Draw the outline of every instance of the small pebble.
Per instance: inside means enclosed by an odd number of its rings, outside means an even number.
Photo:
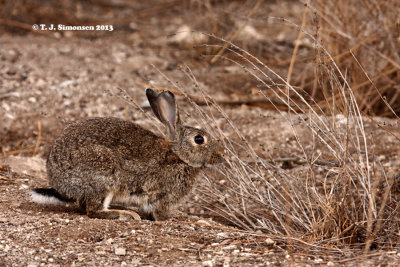
[[[271,246],[269,245],[274,245],[275,243],[275,241],[270,238],[267,238],[265,241],[266,245]]]
[[[122,256],[126,255],[126,249],[124,248],[115,248],[115,254],[118,255]]]
[[[214,267],[212,266],[214,266],[213,261],[209,260],[205,261],[202,262],[202,266]]]

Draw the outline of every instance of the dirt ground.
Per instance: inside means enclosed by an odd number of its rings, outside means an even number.
[[[295,156],[302,152],[294,140],[294,134],[285,114],[234,102],[257,85],[255,81],[239,78],[245,76],[239,66],[222,64],[208,65],[199,55],[198,50],[191,47],[210,41],[203,35],[169,35],[184,29],[191,16],[179,17],[173,12],[167,16],[156,16],[141,23],[130,23],[129,28],[96,37],[63,32],[59,35],[31,33],[14,35],[7,32],[0,36],[0,144],[2,155],[0,162],[0,266],[238,266],[312,266],[316,265],[343,266],[397,266],[400,262],[400,251],[374,251],[363,257],[359,251],[330,251],[318,253],[293,251],[287,243],[263,233],[243,230],[227,225],[211,216],[196,201],[196,189],[187,202],[181,205],[169,220],[161,222],[141,221],[112,221],[88,218],[74,207],[47,207],[32,203],[27,193],[29,188],[46,186],[45,159],[52,141],[68,122],[90,116],[112,116],[131,120],[156,132],[154,120],[146,105],[144,90],[149,84],[171,88],[176,83],[190,92],[196,92],[196,86],[181,69],[188,65],[202,88],[214,98],[231,104],[223,105],[224,111],[248,140],[255,145],[262,143],[268,152],[263,157],[276,159]],[[374,154],[381,157],[382,164],[395,173],[400,170],[400,141],[370,121],[366,126],[368,137],[376,141]],[[256,50],[269,49],[271,53],[291,53],[296,32],[265,33],[254,23],[257,33],[250,28],[242,32],[242,39],[251,38],[247,46]],[[178,96],[183,118],[188,124],[197,125],[194,106]],[[376,117],[379,123],[394,132],[400,132],[399,121]],[[142,106],[147,113],[138,112],[117,88],[123,88],[129,96]],[[303,6],[296,2],[285,16],[298,22],[302,17],[295,12]],[[268,9],[270,16],[283,16],[281,7],[271,0]],[[307,129],[299,125],[297,129],[304,142],[311,138]],[[274,62],[277,71],[283,71],[281,62]],[[222,129],[226,121],[216,118]],[[306,46],[300,48],[305,50],[312,49]]]
[[[141,69],[144,60],[152,61],[141,56],[141,61],[132,59],[124,64],[112,61],[113,54],[128,49],[125,44],[105,41],[59,40],[28,36],[28,37],[1,38],[2,46],[2,129],[8,133],[3,139],[3,152],[18,151],[19,147],[30,147],[36,144],[38,135],[37,120],[41,123],[41,144],[32,158],[32,148],[23,156],[8,155],[2,158],[3,169],[0,175],[1,194],[0,219],[2,265],[8,266],[23,265],[91,265],[176,266],[240,266],[306,264],[314,265],[324,263],[335,264],[341,257],[292,253],[272,238],[253,232],[247,232],[215,222],[206,215],[199,217],[198,208],[183,205],[172,219],[165,222],[108,221],[88,218],[73,208],[44,207],[31,203],[27,194],[28,188],[47,185],[44,159],[48,146],[67,120],[88,116],[120,116],[128,119],[132,115],[137,122],[151,128],[152,122],[142,114],[132,113],[122,100],[105,94],[104,90],[113,86],[135,84],[134,68]],[[275,149],[275,156],[285,156],[289,152],[296,155],[296,145],[285,142],[293,138],[290,127],[278,113],[268,110],[228,107],[226,111],[247,137],[255,143],[262,142]],[[369,258],[358,259],[364,263],[385,262],[394,266],[400,259],[400,254],[394,251],[378,252]],[[400,165],[396,156],[396,139],[385,136],[385,147],[377,145],[381,153],[385,153],[392,166]],[[140,104],[144,100],[143,89],[136,88],[129,91]],[[393,129],[398,129],[398,125],[393,121],[381,118],[382,122],[392,123]],[[355,260],[342,261],[352,266]],[[266,127],[264,117],[270,118]],[[268,136],[261,129],[267,127]],[[190,106],[183,104],[185,109],[190,110]],[[9,58],[16,54],[18,59]],[[116,74],[110,77],[111,72]],[[376,136],[379,131],[375,129]]]
[[[0,173],[0,237],[0,266],[170,266],[313,266],[317,265],[340,266],[398,266],[400,255],[397,251],[376,251],[368,257],[357,257],[350,253],[347,257],[331,255],[316,255],[305,253],[292,253],[277,240],[255,232],[247,232],[220,224],[204,216],[200,217],[184,213],[177,214],[173,218],[163,222],[137,221],[114,221],[88,218],[73,208],[42,207],[31,203],[27,195],[27,189],[41,183],[38,177],[14,173],[3,169]],[[28,166],[42,166],[41,159],[30,159]],[[14,159],[14,165],[18,161],[22,162],[24,158]]]

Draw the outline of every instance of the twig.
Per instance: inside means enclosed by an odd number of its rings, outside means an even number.
[[[391,177],[390,181],[386,188],[383,196],[383,200],[376,219],[375,218],[376,223],[374,227],[373,231],[368,233],[366,242],[365,243],[364,251],[364,255],[367,255],[370,250],[371,245],[378,233],[381,228],[382,224],[382,220],[381,220],[383,213],[388,201],[389,195],[391,191],[394,181],[393,177]]]
[[[242,98],[238,100],[233,100],[215,99],[214,97],[213,102],[219,105],[233,106],[242,105],[247,105],[250,107],[258,107],[267,109],[271,110],[275,110],[277,109],[283,111],[288,111],[290,108],[285,105],[272,104],[265,101],[265,98],[255,99],[248,99]],[[159,91],[166,90],[170,91],[176,95],[185,95],[192,99],[195,104],[200,105],[207,105],[209,102],[205,101],[203,96],[199,95],[187,94],[183,94],[181,91],[167,87],[158,86],[152,85],[139,81],[134,81],[138,84],[142,86],[147,88],[151,88]],[[302,112],[300,108],[295,107],[291,108],[297,112]]]
[[[300,44],[300,40],[303,34],[304,28],[306,24],[307,13],[308,13],[309,8],[310,0],[308,0],[305,6],[305,9],[303,14],[302,23],[300,29],[299,28],[299,33],[296,40],[295,45],[291,59],[288,71],[287,82],[287,84],[290,84],[294,65],[296,58],[298,50]],[[289,98],[289,88],[287,88],[287,95]]]
[[[34,150],[34,146],[33,146],[26,148],[12,151],[4,152],[3,151],[3,156],[16,155],[14,154],[27,153],[32,152]]]
[[[343,52],[340,54],[333,56],[332,57],[334,61],[338,61],[342,58],[350,54],[351,50],[353,52],[357,51],[360,47],[366,47],[367,43],[372,42],[379,38],[381,38],[380,37],[382,33],[379,30],[379,32],[372,34],[366,37],[358,43],[349,49],[344,52]],[[391,23],[393,24],[389,25],[389,28],[392,28],[396,26],[398,24],[394,23]],[[327,59],[323,61],[325,63],[329,63],[331,59]]]

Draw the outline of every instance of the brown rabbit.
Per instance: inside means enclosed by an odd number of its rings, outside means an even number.
[[[55,140],[47,160],[47,171],[51,188],[38,188],[30,191],[33,201],[48,204],[55,203],[77,202],[86,212],[89,217],[112,219],[127,218],[141,219],[138,213],[125,209],[111,209],[109,205],[121,205],[125,207],[135,205],[151,220],[163,220],[167,218],[171,208],[175,205],[191,191],[200,170],[223,161],[223,147],[207,133],[202,130],[182,125],[179,116],[174,95],[168,91],[164,91],[158,94],[151,89],[147,89],[146,94],[151,107],[155,115],[166,127],[168,140],[160,137],[134,123],[116,118],[92,118],[76,122],[66,127],[60,136]]]

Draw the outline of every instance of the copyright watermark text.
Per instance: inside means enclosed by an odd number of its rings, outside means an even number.
[[[104,25],[84,26],[69,26],[61,24],[48,24],[50,25],[44,24],[34,24],[33,26],[32,24],[32,29],[36,31],[36,30],[45,31],[96,31],[113,31],[114,29],[113,25]]]

